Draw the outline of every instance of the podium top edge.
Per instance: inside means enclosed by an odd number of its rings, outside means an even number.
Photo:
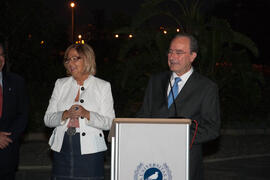
[[[167,119],[161,118],[115,118],[114,121],[114,123],[148,123],[165,124],[191,124],[191,119],[178,118],[180,119],[172,118]]]

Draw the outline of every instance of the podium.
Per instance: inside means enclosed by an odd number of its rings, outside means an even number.
[[[189,128],[191,123],[191,119],[154,119],[132,118],[115,118],[109,136],[109,141],[111,141],[111,180],[179,180],[189,180]]]

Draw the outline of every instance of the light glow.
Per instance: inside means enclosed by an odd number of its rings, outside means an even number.
[[[71,8],[74,8],[75,7],[75,3],[73,2],[71,2],[70,5]]]

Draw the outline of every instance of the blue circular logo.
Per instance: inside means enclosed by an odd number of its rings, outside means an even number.
[[[144,174],[144,180],[162,180],[163,178],[162,174],[160,170],[156,168],[150,168],[146,170]]]
[[[154,163],[146,163],[148,164],[141,163],[138,165],[134,173],[134,180],[172,180],[172,174],[167,164],[165,163],[161,164],[157,163],[152,162]]]

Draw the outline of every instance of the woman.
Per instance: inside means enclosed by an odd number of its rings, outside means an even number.
[[[113,101],[110,84],[109,83],[94,76],[96,71],[95,56],[92,48],[86,44],[74,44],[67,48],[64,57],[64,65],[67,71],[71,76],[63,78],[57,80],[44,118],[45,125],[54,129],[49,141],[50,146],[53,151],[53,158],[52,179],[56,180],[73,179],[79,180],[84,179],[104,179],[104,152],[107,148],[104,139],[103,130],[109,130],[115,115],[113,107]]]

